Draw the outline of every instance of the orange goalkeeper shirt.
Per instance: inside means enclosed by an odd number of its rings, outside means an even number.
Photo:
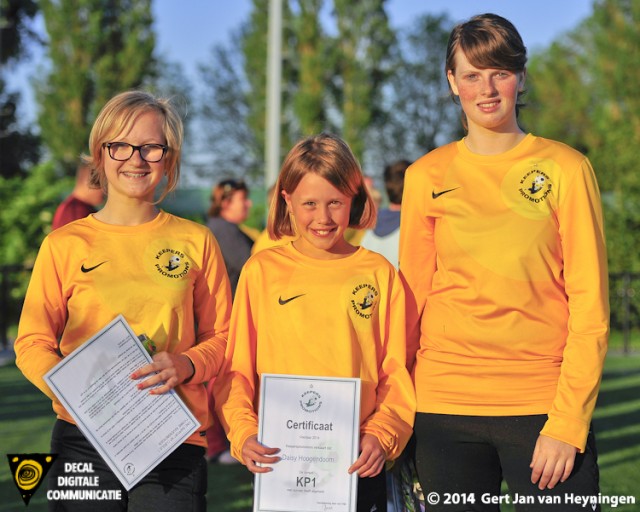
[[[155,343],[158,351],[187,354],[196,371],[188,383],[177,386],[176,390],[200,422],[203,432],[210,423],[205,382],[217,375],[223,361],[231,306],[230,286],[220,250],[209,228],[161,211],[153,221],[137,226],[106,225],[91,216],[66,225],[48,235],[40,248],[26,296],[15,343],[16,361],[25,376],[53,400],[53,407],[59,418],[74,423],[71,417],[42,379],[45,373],[121,313],[137,334],[146,333]],[[206,439],[197,431],[186,442],[206,446]]]
[[[583,450],[599,387],[608,336],[608,288],[607,265],[600,197],[592,166],[584,156],[565,145],[529,134],[514,148],[502,154],[488,156],[471,153],[461,140],[432,151],[407,169],[401,217],[400,269],[413,293],[416,319],[420,317],[419,349],[415,335],[408,355],[415,358],[414,378],[419,412],[485,416],[549,414],[543,433]]]
[[[390,459],[398,456],[411,435],[415,411],[415,396],[410,376],[405,365],[405,314],[404,291],[395,269],[383,256],[361,248],[347,258],[323,260],[306,257],[289,244],[261,251],[249,259],[242,271],[234,300],[225,369],[216,381],[215,396],[216,406],[231,443],[232,454],[240,460],[242,447],[247,438],[258,433],[257,405],[259,378],[262,373],[339,377],[359,377],[361,381],[361,433],[375,434]]]

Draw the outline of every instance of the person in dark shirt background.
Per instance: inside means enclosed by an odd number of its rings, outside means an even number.
[[[253,240],[238,226],[247,219],[251,205],[248,188],[242,180],[228,179],[220,182],[213,188],[207,224],[215,236],[222,251],[233,294],[234,294],[242,267],[250,256]]]
[[[97,211],[97,207],[104,202],[104,198],[103,191],[99,188],[90,188],[89,181],[91,169],[87,166],[83,164],[78,167],[76,174],[76,182],[73,190],[57,208],[54,214],[52,225],[52,229],[56,229],[75,220],[83,218]]]

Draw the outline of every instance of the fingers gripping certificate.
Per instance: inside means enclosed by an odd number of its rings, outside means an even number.
[[[254,511],[303,512],[348,512],[356,510],[357,490],[357,474],[348,475],[348,469],[356,459],[359,451],[360,379],[263,374],[261,381],[258,440],[264,445],[281,448],[281,461],[273,465],[273,472],[256,475]]]
[[[137,381],[131,380],[130,376],[133,371],[152,361],[149,355],[121,314],[89,340],[66,357],[44,376],[46,382],[76,422],[77,426],[100,454],[123,485],[128,490],[138,482],[201,426],[197,420],[174,390],[162,395],[150,395],[148,391],[136,389]]]

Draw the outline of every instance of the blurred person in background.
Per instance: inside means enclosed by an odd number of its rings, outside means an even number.
[[[249,189],[243,180],[226,179],[219,182],[212,190],[211,203],[208,213],[208,219],[207,224],[215,236],[222,251],[233,294],[234,294],[242,267],[250,256],[254,240],[242,229],[241,224],[247,220],[252,203],[249,197]]]
[[[242,227],[242,223],[247,220],[252,203],[249,197],[249,189],[243,180],[226,179],[213,186],[207,224],[217,240],[222,252],[231,286],[233,296],[234,295],[242,267],[250,256],[254,241]],[[206,458],[211,462],[222,464],[234,464],[238,462],[229,452],[229,445],[222,427],[215,412],[215,405],[211,391],[215,378],[208,383],[209,393],[208,397],[210,410],[213,417],[213,423],[206,432],[208,446]]]
[[[52,229],[56,229],[75,220],[83,218],[97,211],[97,207],[103,203],[104,197],[103,190],[99,187],[91,187],[90,182],[91,169],[85,164],[80,164],[77,169],[74,189],[57,208],[54,214],[52,225]]]
[[[394,266],[398,267],[400,215],[401,203],[404,186],[404,177],[407,167],[412,163],[407,160],[400,160],[385,166],[383,175],[385,188],[389,201],[389,206],[379,210],[375,228],[366,231],[361,242],[362,246],[368,249],[379,253],[386,257]]]

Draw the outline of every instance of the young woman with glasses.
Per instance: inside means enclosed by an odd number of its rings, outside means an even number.
[[[57,229],[45,238],[38,255],[26,296],[15,345],[16,361],[23,374],[51,398],[58,417],[53,429],[51,451],[59,455],[49,474],[49,489],[57,489],[58,476],[65,476],[65,463],[91,463],[101,490],[121,489],[122,501],[91,501],[91,511],[204,511],[207,482],[204,433],[209,421],[205,383],[216,375],[221,365],[226,344],[231,301],[230,287],[219,248],[209,229],[159,210],[155,192],[166,177],[166,184],[159,195],[160,200],[177,185],[183,133],[182,121],[169,101],[136,90],[117,95],[106,104],[95,121],[89,140],[90,154],[84,159],[92,168],[92,183],[103,188],[107,197],[104,207],[94,214]],[[127,493],[44,381],[43,375],[121,313],[137,334],[146,334],[156,345],[153,362],[136,370],[130,378],[137,380],[140,393],[163,394],[175,388],[203,427],[192,436]],[[50,510],[87,510],[87,502],[51,502]]]

